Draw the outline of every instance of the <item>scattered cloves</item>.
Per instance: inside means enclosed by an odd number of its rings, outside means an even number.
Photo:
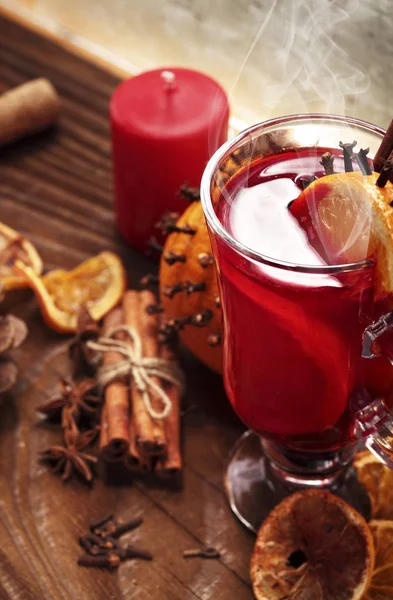
[[[218,309],[221,309],[221,300],[219,295],[216,295],[215,298],[215,304]]]
[[[132,558],[139,558],[145,560],[152,560],[152,556],[150,552],[130,545],[123,547],[117,544],[116,539],[141,525],[143,521],[141,518],[136,518],[124,523],[119,524],[114,519],[112,514],[95,523],[90,526],[90,533],[79,538],[79,543],[87,553],[78,559],[78,565],[88,567],[94,567],[114,569],[118,567],[121,561]]]

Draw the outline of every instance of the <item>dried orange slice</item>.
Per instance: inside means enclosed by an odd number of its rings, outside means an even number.
[[[308,490],[293,494],[278,505],[267,518],[259,531],[251,562],[251,577],[254,593],[258,600],[280,600],[284,598],[296,600],[360,600],[369,584],[374,565],[374,548],[372,534],[364,518],[354,509],[337,497],[327,492],[318,490]]]
[[[20,261],[16,261],[15,267],[26,279],[37,296],[44,319],[50,327],[61,333],[71,333],[76,331],[78,313],[82,306],[87,308],[93,319],[99,320],[119,302],[126,288],[126,275],[122,262],[116,254],[109,252],[102,252],[96,256],[83,262],[72,271],[55,270],[42,277],[37,276],[31,267],[26,266]]]
[[[365,488],[368,494],[371,505],[371,517],[377,519],[393,519],[393,471],[385,466],[367,449],[356,454],[353,462],[359,481]]]
[[[380,521],[371,521],[369,524],[374,540],[375,554],[375,565],[370,584],[362,600],[392,600],[393,596],[393,522],[382,520]]]
[[[291,214],[295,217],[306,232],[310,243],[329,264],[341,264],[360,261],[368,257],[374,258],[376,265],[377,288],[382,292],[393,292],[393,208],[391,204],[393,200],[393,184],[389,181],[382,189],[376,185],[378,172],[365,177],[359,172],[330,174],[312,182],[293,203],[290,208]]]
[[[30,242],[16,231],[1,222],[0,223],[0,281],[2,290],[6,292],[10,290],[29,287],[24,277],[14,271],[12,264],[17,259],[31,268],[36,275],[40,275],[42,271],[42,261],[35,248]]]

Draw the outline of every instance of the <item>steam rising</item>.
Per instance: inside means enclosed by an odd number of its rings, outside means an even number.
[[[258,14],[263,16],[256,35],[245,57],[232,87],[232,93],[236,91],[241,77],[252,78],[256,95],[260,96],[261,120],[290,114],[316,112],[356,116],[356,97],[369,89],[369,80],[356,63],[339,45],[340,34],[347,29],[347,22],[359,7],[358,0],[259,0],[257,7],[255,0],[252,5]],[[349,257],[357,261],[367,256],[371,222],[371,206],[361,191],[363,186],[359,183],[355,188],[344,180],[340,185],[341,198],[354,197],[347,203],[326,204],[326,214],[321,214],[311,192],[308,196],[309,209],[315,229],[331,265],[345,263]],[[263,211],[269,202],[269,193],[264,190],[265,197],[257,199],[257,208],[251,206],[254,196],[247,198],[245,193],[238,197],[243,201],[234,217],[232,229],[239,238],[244,234],[243,243],[248,244],[252,227],[264,232],[259,242],[264,247],[253,248],[266,255],[287,261],[296,254],[296,262],[314,265],[315,257],[296,231],[290,238],[291,225],[287,209],[283,210],[281,216],[273,206],[270,216],[263,212],[253,215],[253,226],[248,217],[241,232],[241,216],[244,211],[256,210]],[[355,138],[348,124],[348,141]],[[272,238],[269,248],[267,231],[270,227]],[[293,183],[283,178],[279,180],[281,185]],[[333,246],[328,241],[332,236],[335,240]],[[286,256],[277,256],[281,249]],[[253,242],[258,238],[255,233]]]
[[[324,112],[349,115],[353,112],[353,97],[349,103],[348,98],[365,92],[369,86],[369,79],[360,69],[355,62],[338,44],[336,40],[345,23],[359,6],[358,0],[275,0],[274,2],[263,0],[255,11],[264,15],[258,31],[233,84],[232,91],[236,89],[240,76],[253,77],[255,81],[255,92],[260,95],[265,118],[281,114],[292,114],[298,112]],[[249,59],[252,54],[252,65],[259,65],[252,68]]]

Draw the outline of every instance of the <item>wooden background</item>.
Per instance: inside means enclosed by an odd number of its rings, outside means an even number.
[[[55,390],[58,373],[67,373],[65,351],[67,340],[56,335],[43,324],[34,298],[29,297],[13,308],[14,312],[26,320],[30,331],[29,338],[16,354],[22,373],[17,387],[0,409],[0,598],[16,600],[84,600],[130,598],[137,600],[249,600],[253,597],[247,575],[254,539],[231,515],[223,490],[223,472],[229,451],[242,430],[225,397],[220,379],[189,357],[184,357],[188,380],[184,420],[184,448],[185,464],[183,490],[173,490],[138,480],[125,486],[107,485],[100,479],[90,491],[82,482],[74,481],[65,485],[44,466],[37,463],[37,452],[60,439],[58,432],[41,426],[34,409]],[[148,261],[137,256],[118,239],[113,227],[111,165],[108,126],[108,100],[118,82],[115,76],[71,54],[64,49],[0,15],[0,93],[31,78],[45,76],[53,82],[61,96],[62,114],[58,129],[0,150],[0,219],[29,237],[42,255],[46,268],[71,267],[106,248],[118,252],[125,262],[131,282],[135,284],[152,267]],[[152,563],[129,561],[114,573],[76,567],[76,561],[80,551],[76,540],[89,523],[112,511],[125,519],[141,515],[145,520],[143,526],[125,539],[151,551],[155,555]],[[204,544],[214,545],[221,553],[221,560],[183,559],[182,551]]]

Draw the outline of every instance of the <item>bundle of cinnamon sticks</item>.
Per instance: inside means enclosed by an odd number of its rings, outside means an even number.
[[[152,381],[161,388],[170,400],[171,406],[168,416],[163,419],[153,419],[141,394],[132,378],[115,379],[106,386],[104,404],[101,417],[100,452],[102,459],[108,462],[121,460],[132,472],[144,472],[153,471],[159,476],[165,478],[178,476],[181,472],[182,462],[180,447],[180,407],[181,393],[179,386],[164,381],[155,376],[151,376]],[[156,303],[154,295],[150,290],[138,291],[130,290],[125,293],[121,305],[112,310],[104,319],[103,336],[114,328],[124,325],[137,333],[141,341],[143,358],[163,358],[169,361],[174,361],[175,357],[171,348],[158,342],[159,314],[149,314],[148,307]],[[125,358],[119,352],[109,351],[104,353],[103,360],[105,367],[112,366]],[[151,386],[149,390],[150,404],[157,413],[162,412],[163,400]],[[114,337],[133,346],[133,341],[127,334],[120,331]]]

